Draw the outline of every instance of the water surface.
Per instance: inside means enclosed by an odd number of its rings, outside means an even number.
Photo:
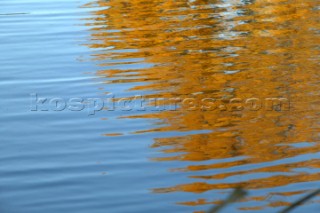
[[[5,213],[70,212],[84,213],[182,212],[203,212],[226,197],[234,187],[241,186],[249,191],[249,197],[228,208],[225,212],[275,212],[320,186],[319,81],[320,29],[319,2],[314,0],[283,1],[279,0],[257,1],[244,0],[216,1],[195,0],[163,1],[118,0],[102,1],[76,1],[2,0],[0,4],[1,53],[0,92],[1,101],[0,186],[0,210]],[[90,102],[90,98],[110,100],[104,108],[94,113],[87,107],[83,110],[58,110],[52,105],[39,106],[34,111],[31,93],[49,100],[56,98],[65,100],[80,98]],[[319,208],[318,196],[295,212],[316,212]],[[146,101],[143,109],[131,104],[135,101],[119,104],[119,99],[134,100],[141,95]],[[285,99],[283,106],[269,107],[269,98]],[[208,98],[216,100],[213,108],[202,108],[201,101]],[[257,109],[244,102],[251,98],[261,101],[261,107]],[[112,102],[117,105],[113,110]]]

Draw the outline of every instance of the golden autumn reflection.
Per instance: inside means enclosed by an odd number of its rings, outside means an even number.
[[[273,207],[289,205],[288,197],[306,193],[310,188],[293,187],[291,190],[278,192],[276,188],[307,182],[319,183],[320,177],[320,142],[320,105],[319,92],[320,18],[319,3],[313,0],[259,0],[255,1],[245,0],[186,0],[172,1],[111,0],[93,2],[84,6],[98,8],[91,19],[86,21],[91,29],[91,39],[87,46],[97,51],[93,58],[98,64],[97,76],[104,78],[109,87],[120,84],[128,89],[120,92],[126,97],[141,94],[148,98],[171,98],[180,97],[200,99],[213,98],[227,104],[230,99],[237,98],[244,100],[250,98],[265,100],[269,98],[285,98],[290,100],[290,110],[248,110],[230,110],[223,107],[208,111],[202,110],[187,110],[184,105],[180,105],[180,110],[145,111],[137,113],[133,111],[118,119],[161,119],[161,124],[133,132],[132,135],[156,132],[162,132],[163,137],[156,137],[151,147],[164,153],[151,160],[158,161],[185,162],[182,167],[172,168],[171,172],[186,173],[190,181],[177,184],[168,183],[168,187],[152,189],[156,193],[183,192],[202,193],[212,190],[220,190],[231,189],[240,185],[250,190],[269,190],[262,196],[251,195],[244,202],[240,210],[258,210]],[[220,202],[206,195],[202,199],[185,201],[178,204],[195,206]],[[180,132],[175,136],[166,136],[166,132]],[[118,136],[122,133],[109,133],[105,136]],[[250,201],[255,201],[257,205],[245,205]],[[277,200],[267,199],[275,195],[279,196]],[[105,92],[118,92],[105,89]]]

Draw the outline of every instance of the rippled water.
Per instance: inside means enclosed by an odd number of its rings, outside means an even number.
[[[0,213],[74,212],[78,213],[203,212],[226,197],[235,187],[241,186],[249,191],[249,196],[228,208],[225,212],[275,212],[320,186],[320,101],[319,97],[320,5],[317,0],[217,0],[142,1],[138,0],[78,1],[0,0],[1,53],[0,60],[0,122]],[[83,109],[59,108],[62,101],[68,101],[73,98],[83,99]],[[301,207],[296,212],[317,212],[319,208],[319,196]],[[47,102],[34,106],[36,98],[47,98]],[[283,105],[276,104],[270,107],[270,98],[277,98]]]

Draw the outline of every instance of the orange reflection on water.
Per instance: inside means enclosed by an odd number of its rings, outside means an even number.
[[[226,103],[233,98],[258,98],[262,100],[270,98],[285,98],[290,100],[291,106],[289,110],[228,110],[221,108],[209,111],[197,110],[187,110],[182,104],[177,111],[162,110],[157,112],[133,113],[125,119],[161,119],[165,125],[154,126],[147,130],[138,131],[131,134],[143,134],[147,132],[186,132],[185,136],[155,138],[152,147],[164,153],[153,161],[184,161],[193,163],[182,168],[172,168],[172,172],[190,172],[195,174],[188,177],[195,182],[154,189],[154,193],[165,193],[177,191],[200,193],[211,190],[230,189],[240,185],[248,189],[274,188],[301,182],[320,181],[318,153],[320,149],[319,118],[319,42],[319,4],[313,0],[300,0],[296,1],[274,0],[189,1],[185,0],[173,1],[110,0],[93,2],[88,7],[102,7],[94,13],[94,18],[88,22],[92,29],[91,40],[88,47],[100,50],[93,58],[99,63],[98,75],[106,79],[107,84],[126,84],[129,90],[148,94],[144,97],[169,98],[181,97],[198,99],[213,98]],[[288,205],[290,202],[279,200],[262,206],[244,207],[240,210],[259,210],[263,208]],[[215,204],[219,202],[204,198],[196,201],[188,201],[179,203],[185,205],[193,205]],[[277,194],[283,198],[308,192],[302,189]],[[266,200],[274,192],[262,197],[252,196],[247,199],[253,201]],[[237,158],[233,161],[212,163],[206,161]],[[207,130],[209,133],[188,134],[189,131]],[[122,133],[112,133],[105,136],[116,136]],[[204,175],[197,175],[202,171],[206,171]],[[233,181],[223,181],[231,177]]]

